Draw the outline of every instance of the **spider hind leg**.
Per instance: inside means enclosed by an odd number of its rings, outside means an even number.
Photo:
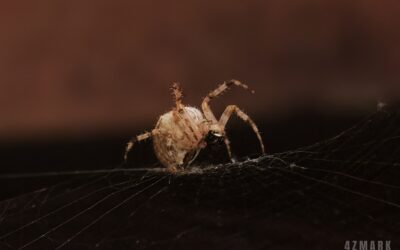
[[[136,143],[147,139],[151,137],[152,135],[152,133],[150,132],[145,132],[145,133],[138,135],[132,138],[127,144],[124,156],[124,162],[127,162],[128,153],[129,153],[135,144]]]
[[[180,83],[174,82],[172,88],[173,96],[175,101],[176,107],[179,111],[180,110],[183,108],[182,99],[183,101],[183,92],[179,84]]]

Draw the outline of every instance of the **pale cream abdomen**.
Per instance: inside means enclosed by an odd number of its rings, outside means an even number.
[[[153,145],[155,154],[161,163],[168,168],[173,168],[184,167],[191,163],[196,157],[201,148],[199,145],[203,140],[204,136],[208,132],[205,125],[205,120],[202,113],[197,109],[193,107],[184,107],[183,111],[179,112],[174,110],[164,114],[159,119],[156,126],[157,133],[153,134]]]

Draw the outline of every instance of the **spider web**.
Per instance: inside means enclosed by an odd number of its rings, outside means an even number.
[[[0,202],[0,249],[210,249],[343,249],[345,240],[360,239],[378,239],[395,240],[400,231],[400,113],[396,110],[384,110],[371,115],[351,128],[330,139],[298,149],[251,159],[242,159],[235,163],[211,165],[201,164],[175,176],[159,168],[116,168],[111,170],[81,171],[62,173],[47,173],[47,175],[73,175],[61,183]],[[3,179],[36,177],[28,175],[2,175]]]

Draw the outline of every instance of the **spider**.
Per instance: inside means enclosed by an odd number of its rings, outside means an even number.
[[[225,132],[225,127],[230,117],[234,113],[240,118],[251,126],[259,141],[262,153],[265,154],[264,145],[261,136],[257,127],[251,118],[235,105],[228,105],[218,121],[210,108],[209,103],[212,99],[220,95],[234,85],[244,89],[249,90],[248,86],[236,80],[231,80],[224,83],[211,92],[203,99],[201,107],[203,112],[194,107],[186,106],[182,103],[183,96],[182,91],[178,84],[174,83],[172,88],[176,106],[170,111],[160,116],[155,128],[149,132],[138,135],[132,138],[127,145],[124,157],[126,163],[128,154],[136,142],[142,141],[152,137],[153,141],[153,149],[159,161],[166,167],[168,171],[175,172],[183,169],[191,164],[197,157],[201,149],[205,148],[207,144],[204,139],[210,134],[223,138],[230,160],[234,162],[231,151],[230,142]],[[249,92],[254,93],[253,89]]]

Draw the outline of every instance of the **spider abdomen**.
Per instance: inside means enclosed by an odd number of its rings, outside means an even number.
[[[193,107],[184,107],[179,110],[175,109],[162,115],[158,120],[153,137],[153,145],[155,154],[161,163],[168,168],[173,169],[182,168],[188,165],[197,157],[198,153],[204,145],[203,139],[208,132],[203,114],[197,109]]]

